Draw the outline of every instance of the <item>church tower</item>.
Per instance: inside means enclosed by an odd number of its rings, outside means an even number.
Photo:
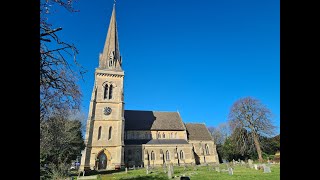
[[[124,101],[123,88],[124,72],[122,69],[122,60],[120,55],[117,29],[116,18],[115,3],[114,4],[104,47],[103,51],[99,56],[99,67],[95,69],[95,78],[89,110],[86,129],[85,140],[86,147],[82,154],[80,170],[93,169],[101,170],[104,169],[114,169],[124,164]]]

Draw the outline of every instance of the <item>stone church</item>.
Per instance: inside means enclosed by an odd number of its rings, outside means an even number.
[[[195,163],[193,164],[212,163],[219,162],[215,144],[212,137],[204,124],[184,123],[181,118],[179,112],[150,111],[146,110],[124,110],[124,93],[123,89],[124,73],[122,66],[123,61],[120,55],[116,19],[115,4],[113,8],[107,35],[103,51],[99,56],[99,67],[95,69],[95,78],[86,127],[85,141],[86,147],[82,153],[80,170],[85,170],[92,169],[101,170],[105,169],[110,170],[124,166],[159,166],[170,163],[177,165]]]

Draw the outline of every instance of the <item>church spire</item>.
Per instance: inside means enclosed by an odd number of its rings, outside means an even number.
[[[107,36],[102,54],[100,54],[99,59],[99,68],[102,69],[122,70],[122,62],[119,50],[119,46],[117,29],[116,18],[115,4],[114,2],[112,14],[110,20]]]

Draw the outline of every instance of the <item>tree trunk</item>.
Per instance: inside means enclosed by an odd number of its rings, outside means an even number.
[[[258,154],[258,158],[260,163],[263,161],[261,148],[260,145],[258,138],[258,136],[254,133],[253,132],[253,136],[256,149]]]

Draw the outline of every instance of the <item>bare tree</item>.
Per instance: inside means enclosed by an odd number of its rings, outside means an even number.
[[[224,144],[224,143],[226,139],[229,135],[230,133],[229,128],[227,123],[222,123],[220,124],[216,127],[208,127],[208,129],[212,136],[214,140],[215,144],[220,144],[220,145]]]
[[[78,51],[74,45],[63,41],[59,38],[58,34],[62,27],[55,27],[49,23],[48,15],[53,13],[55,7],[62,7],[70,12],[76,12],[72,5],[75,0],[41,0],[40,3],[40,120],[47,119],[53,112],[58,113],[72,109],[79,109],[81,94],[80,90],[77,84],[77,80],[81,78],[83,73],[85,72],[82,67],[78,63],[75,58]],[[71,61],[67,58],[70,57]]]
[[[251,97],[245,97],[247,98],[242,98],[235,102],[231,108],[229,115],[229,124],[232,131],[232,136],[236,143],[236,145],[242,153],[245,151],[252,150],[254,147],[257,152],[258,156],[260,162],[263,161],[262,152],[260,142],[260,136],[269,136],[274,135],[275,126],[272,124],[271,119],[272,114],[270,110],[258,100]]]

